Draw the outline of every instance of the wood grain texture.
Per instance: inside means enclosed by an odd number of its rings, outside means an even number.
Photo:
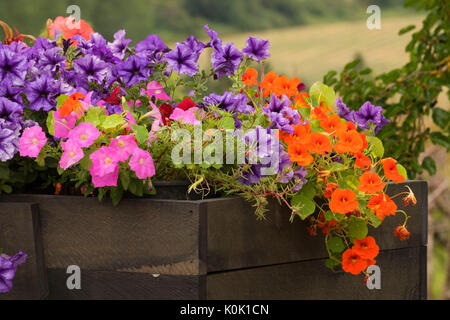
[[[39,204],[47,268],[66,268],[70,265],[78,265],[81,269],[110,271],[131,269],[150,269],[154,273],[162,273],[170,271],[183,275],[201,274],[206,272],[204,264],[200,259],[199,248],[200,229],[199,210],[200,203],[193,201],[180,201],[137,199],[127,199],[122,201],[120,206],[115,207],[108,201],[99,203],[97,199],[72,196],[24,195],[5,197],[14,201],[32,201]]]
[[[196,300],[205,298],[205,276],[173,275],[164,275],[154,276],[150,274],[107,271],[81,270],[81,289],[68,290],[66,283],[68,276],[65,269],[48,269],[50,294],[48,299],[53,300]]]
[[[25,263],[19,266],[13,281],[13,287],[10,292],[0,294],[0,300],[19,299],[40,299],[45,298],[48,294],[47,276],[45,267],[43,247],[41,235],[38,205],[31,203],[17,203],[10,202],[6,203],[0,203],[0,246],[5,254],[13,255],[22,250],[27,253],[27,259]]]
[[[207,299],[216,300],[226,300],[230,299],[243,300],[257,300],[278,299],[282,300],[349,299],[353,300],[400,299],[426,299],[426,280],[424,276],[426,265],[423,260],[426,255],[426,247],[406,248],[381,252],[376,261],[381,270],[381,290],[370,290],[362,282],[362,276],[355,276],[344,273],[332,273],[324,265],[324,259],[306,261],[256,268],[216,273],[207,276]]]
[[[289,222],[290,212],[287,208],[279,206],[275,201],[270,201],[270,210],[267,214],[267,219],[258,221],[253,213],[253,208],[244,200],[240,198],[232,199],[215,199],[203,201],[207,204],[208,272],[213,272],[268,265],[323,258],[328,257],[324,244],[324,237],[321,233],[315,237],[311,237],[306,230],[307,223],[295,218],[294,223]],[[388,250],[426,245],[427,233],[427,183],[423,181],[411,181],[407,183],[415,193],[418,201],[418,205],[405,208],[401,200],[403,196],[397,197],[395,201],[399,209],[404,209],[411,218],[408,221],[408,229],[411,233],[410,239],[406,241],[401,241],[393,236],[395,227],[403,223],[404,215],[388,216],[379,228],[370,228],[370,234],[374,236],[381,249]],[[407,190],[405,184],[389,185],[388,195],[393,195]]]

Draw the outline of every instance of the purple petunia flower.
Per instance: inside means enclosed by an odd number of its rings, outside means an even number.
[[[74,62],[74,70],[85,78],[85,81],[94,82],[101,84],[107,77],[111,72],[109,68],[109,65],[96,56],[92,55],[87,55],[84,57],[79,59]]]
[[[155,34],[151,34],[144,40],[140,42],[136,45],[135,50],[137,53],[141,53],[145,55],[150,61],[156,60],[160,57],[161,53],[167,52],[169,51],[168,47],[164,44],[162,40],[159,36]]]
[[[210,29],[208,25],[205,25],[204,28],[207,33],[211,39],[211,41],[206,44],[205,47],[210,47],[214,49],[216,51],[220,51],[222,48],[222,41],[218,36],[218,32],[214,30]]]
[[[234,75],[242,60],[243,54],[237,49],[233,43],[227,43],[217,51],[214,47],[214,51],[211,57],[211,61],[213,66],[213,68],[217,75],[219,79],[225,76],[230,76]]]
[[[337,112],[340,117],[348,121],[350,121],[354,122],[354,111],[352,111],[343,103],[342,98],[337,98],[336,100]]]
[[[21,251],[19,253],[12,257],[5,255],[4,254],[0,255],[0,293],[9,292],[13,287],[12,281],[16,273],[18,266],[26,261],[27,256],[25,252]]]
[[[8,81],[12,84],[19,85],[23,84],[27,73],[28,66],[26,57],[24,55],[11,51],[8,46],[2,46],[0,49],[0,82]]]
[[[130,39],[125,39],[126,34],[125,30],[120,30],[114,34],[114,42],[108,44],[108,46],[113,54],[118,58],[122,60],[124,58],[127,51],[129,44],[133,41]]]
[[[19,86],[13,85],[10,81],[5,81],[1,83],[0,88],[0,97],[3,97],[9,100],[13,101],[22,105],[23,101],[22,102],[22,98],[19,94],[23,92],[24,88]]]
[[[54,76],[56,72],[63,69],[65,60],[66,60],[64,56],[60,54],[61,49],[59,47],[55,47],[50,49],[42,51],[38,58],[37,66],[40,70],[40,72],[44,71],[44,72],[48,70]]]
[[[23,110],[23,108],[17,103],[9,100],[3,97],[0,97],[0,119],[4,119],[6,121],[11,123],[18,124],[21,118],[21,114]]]
[[[211,108],[215,106],[219,108],[228,112],[249,114],[253,112],[254,108],[248,104],[248,100],[246,95],[242,94],[235,94],[227,91],[221,96],[214,93],[210,94],[211,95],[205,97],[204,101],[207,107]]]
[[[368,129],[370,128],[369,124],[371,123],[376,126],[376,133],[388,122],[385,118],[382,112],[384,110],[379,106],[375,106],[368,101],[361,106],[361,107],[358,111],[354,113],[354,118],[360,128],[364,129]]]
[[[192,35],[186,39],[183,43],[177,43],[177,45],[179,44],[183,44],[187,46],[197,57],[198,58],[201,54],[205,46],[202,42],[198,41],[195,36]]]
[[[118,75],[125,83],[128,88],[144,80],[148,79],[152,72],[151,68],[147,66],[147,60],[144,58],[136,55],[132,55],[119,65],[118,65],[116,70]]]
[[[269,51],[270,47],[270,43],[268,40],[264,40],[256,37],[249,37],[246,43],[248,45],[243,49],[243,53],[247,54],[249,57],[257,61],[263,60],[271,56]]]
[[[12,159],[19,149],[19,139],[21,127],[20,124],[15,124],[7,122],[5,119],[0,118],[0,161],[4,162]]]
[[[179,74],[186,74],[192,76],[198,73],[198,57],[195,52],[190,49],[191,48],[184,44],[178,44],[175,49],[171,51],[165,55],[165,59],[168,65],[171,70],[177,70]]]
[[[283,94],[282,100],[278,99],[276,95],[272,95],[268,106],[263,108],[263,112],[268,115],[268,120],[272,123],[270,128],[276,128],[292,134],[294,133],[293,125],[300,123],[300,117],[299,113],[295,110],[289,107],[290,103],[289,99]]]
[[[45,75],[35,80],[26,85],[25,93],[29,102],[30,102],[29,108],[36,111],[40,110],[49,111],[56,107],[56,97],[61,94],[65,94],[70,92],[70,87],[66,84],[61,81],[56,81],[49,77]]]

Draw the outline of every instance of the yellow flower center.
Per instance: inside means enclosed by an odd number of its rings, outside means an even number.
[[[144,159],[142,157],[139,161],[140,164],[142,165],[144,163]]]
[[[36,145],[38,144],[38,141],[35,137],[32,141],[33,144]]]
[[[70,152],[70,156],[73,158],[75,155],[75,153],[74,152]]]
[[[111,159],[109,157],[105,159],[105,163],[110,164],[111,163]]]
[[[155,90],[156,95],[157,94],[160,94],[161,92],[161,90]]]
[[[83,141],[87,139],[87,137],[84,133],[82,136],[81,134],[81,138],[80,136],[81,140],[83,140]]]
[[[123,147],[124,145],[123,141],[119,141],[118,144],[120,147]]]

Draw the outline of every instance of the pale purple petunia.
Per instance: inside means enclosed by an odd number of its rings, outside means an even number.
[[[361,106],[361,107],[358,111],[354,113],[354,118],[360,128],[365,129],[370,129],[370,123],[374,124],[376,127],[375,131],[377,132],[389,121],[385,119],[383,113],[383,109],[379,106],[375,106],[368,101]]]
[[[4,254],[0,254],[0,293],[4,293],[8,292],[12,289],[13,285],[12,280],[13,280],[19,265],[25,263],[27,256],[25,252],[21,251],[15,255],[10,257]]]
[[[234,75],[242,60],[243,54],[237,49],[233,43],[228,43],[218,50],[214,49],[214,51],[211,57],[211,61],[213,66],[213,68],[217,75],[219,79],[225,76],[230,76]]]
[[[269,51],[270,47],[270,43],[268,40],[264,40],[256,37],[249,37],[246,43],[248,45],[243,49],[243,53],[247,54],[249,57],[257,61],[263,60],[270,57],[270,53]]]
[[[0,118],[0,161],[3,162],[7,161],[13,158],[13,157],[19,150],[19,138],[21,126],[17,124],[13,124],[8,122],[4,119]]]
[[[4,119],[6,121],[11,123],[18,124],[21,119],[21,114],[23,110],[22,106],[15,102],[9,100],[3,97],[0,97],[0,119]]]
[[[178,44],[175,49],[171,51],[165,55],[165,59],[170,69],[175,70],[180,74],[186,74],[192,76],[198,73],[198,57],[187,45],[183,44]]]
[[[53,79],[46,75],[43,76],[27,84],[25,91],[27,98],[30,103],[29,108],[36,111],[40,110],[49,111],[56,107],[56,97],[63,93],[61,90],[61,84]]]
[[[8,46],[2,46],[0,49],[0,82],[8,81],[13,84],[17,84],[21,85],[24,81],[27,73],[28,66],[26,56],[19,53],[16,53],[10,50]]]
[[[120,59],[124,58],[127,51],[129,45],[132,41],[131,39],[127,39],[125,38],[126,34],[125,30],[118,30],[114,35],[114,42],[108,44],[108,46],[113,54]]]
[[[123,62],[117,66],[116,70],[118,75],[125,83],[128,88],[140,82],[148,79],[152,72],[151,68],[147,66],[147,61],[145,58],[135,55],[133,55]]]
[[[109,65],[96,56],[92,55],[87,55],[84,57],[79,59],[74,62],[74,69],[78,74],[83,76],[86,81],[92,82],[96,82],[100,84],[105,80],[108,75],[110,75]]]

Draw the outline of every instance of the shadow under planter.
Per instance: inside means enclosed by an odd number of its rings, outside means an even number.
[[[240,198],[222,198],[194,201],[150,199],[125,199],[115,208],[108,200],[100,204],[97,199],[72,196],[28,195],[15,195],[0,197],[0,231],[7,222],[18,218],[17,205],[26,206],[34,209],[34,219],[38,214],[39,230],[43,246],[35,245],[36,256],[42,255],[45,271],[32,273],[29,268],[17,275],[11,295],[15,298],[25,298],[26,288],[19,284],[22,277],[38,277],[35,283],[48,282],[48,299],[426,299],[427,183],[422,181],[409,181],[409,185],[417,196],[418,204],[414,207],[408,207],[410,239],[403,242],[393,236],[394,228],[401,223],[401,216],[388,217],[380,228],[370,230],[382,250],[376,261],[381,271],[381,289],[369,290],[362,282],[362,277],[330,272],[324,265],[327,255],[322,236],[312,237],[307,233],[304,222],[289,223],[290,212],[272,201],[266,221],[257,221],[252,206]],[[1,243],[12,243],[19,248],[29,248],[34,240],[29,236],[18,237],[12,232],[0,236]],[[81,289],[69,290],[66,283],[69,276],[66,269],[72,265],[79,266],[81,271]],[[389,186],[388,194],[395,194],[406,190],[403,184]],[[20,228],[21,220],[12,224],[14,228]],[[402,208],[401,199],[396,198],[397,205]],[[42,293],[34,298],[45,298]]]

